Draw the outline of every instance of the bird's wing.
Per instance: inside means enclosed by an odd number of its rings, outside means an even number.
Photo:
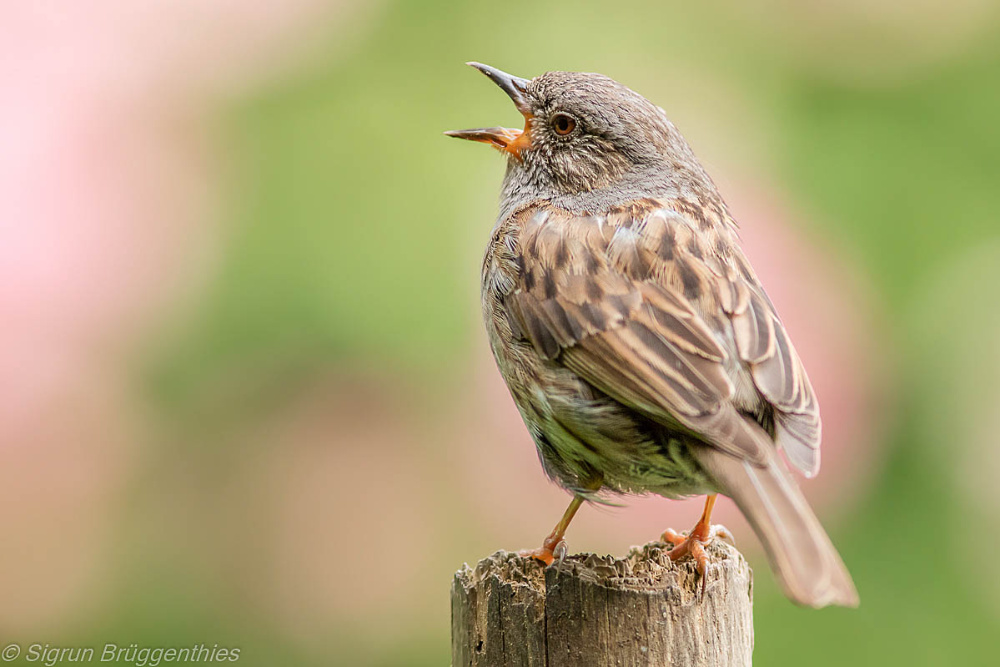
[[[821,421],[818,403],[804,367],[777,312],[742,253],[736,247],[727,268],[717,280],[719,295],[730,292],[730,296],[721,298],[721,305],[731,324],[737,355],[744,368],[748,369],[754,386],[771,410],[776,441],[792,464],[807,476],[815,476],[820,466]]]
[[[772,408],[776,441],[794,466],[810,477],[818,472],[820,464],[821,422],[818,404],[809,379],[785,329],[766,295],[758,286],[753,291],[745,309],[741,311],[728,313],[732,322],[740,360],[749,368],[754,385]]]
[[[805,413],[816,406],[801,366],[776,316],[752,275],[743,276],[727,245],[712,236],[719,221],[705,220],[706,212],[693,210],[688,202],[644,200],[600,216],[576,215],[546,206],[523,211],[516,255],[519,267],[517,283],[506,304],[514,333],[529,341],[541,356],[570,368],[590,384],[620,402],[667,426],[689,431],[716,448],[759,465],[768,463],[775,445],[749,414],[773,404],[776,415],[786,409]],[[818,415],[814,432],[777,422],[795,437],[818,443]]]

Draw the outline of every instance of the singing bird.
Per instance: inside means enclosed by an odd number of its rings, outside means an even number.
[[[717,492],[732,498],[752,525],[787,596],[802,606],[858,605],[858,595],[846,567],[780,457],[809,477],[819,472],[821,430],[819,408],[805,370],[774,307],[739,245],[737,226],[712,180],[663,110],[620,83],[600,74],[553,71],[528,80],[479,63],[469,63],[503,89],[526,120],[523,129],[496,127],[446,132],[449,136],[491,144],[508,158],[498,215],[482,265],[482,308],[494,358],[537,448],[545,473],[574,495],[571,504],[541,548],[527,553],[549,565],[565,548],[564,533],[581,504],[602,494],[653,493],[669,498],[707,494],[703,516],[686,536],[667,530],[662,539],[673,544],[670,558],[695,557],[704,587],[708,562],[704,546],[720,532],[710,521]]]

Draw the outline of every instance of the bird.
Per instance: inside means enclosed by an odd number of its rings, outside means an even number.
[[[545,474],[573,495],[568,509],[539,548],[522,553],[549,565],[566,554],[565,532],[581,504],[627,494],[655,494],[672,499],[706,494],[705,511],[689,533],[663,532],[671,560],[694,557],[704,593],[710,565],[705,547],[714,539],[732,539],[724,528],[710,524],[717,493],[732,498],[760,539],[781,588],[790,600],[805,607],[857,606],[860,599],[848,570],[784,462],[811,478],[820,468],[821,420],[816,396],[788,333],[740,245],[737,225],[714,183],[663,109],[614,79],[595,73],[551,71],[528,80],[477,62],[469,62],[504,91],[525,120],[523,128],[492,127],[444,132],[447,136],[489,144],[507,157],[499,208],[482,264],[481,300],[486,331],[496,364],[532,437]]]

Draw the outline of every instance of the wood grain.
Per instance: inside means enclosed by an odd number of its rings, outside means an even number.
[[[663,543],[653,543],[634,549],[624,558],[586,554],[573,556],[547,569],[534,561],[501,550],[470,568],[466,565],[455,574],[451,591],[452,615],[452,663],[454,667],[518,666],[559,667],[674,665],[689,667],[745,667],[751,665],[753,642],[752,611],[752,571],[737,549],[717,540],[708,549],[711,563],[705,595],[701,596],[701,583],[690,559],[676,563],[667,558]]]

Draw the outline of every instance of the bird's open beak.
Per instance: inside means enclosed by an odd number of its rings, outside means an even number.
[[[495,147],[519,158],[521,151],[529,147],[531,143],[529,131],[532,116],[525,94],[529,80],[513,76],[495,68],[476,62],[469,62],[468,64],[482,72],[507,93],[520,113],[525,117],[525,126],[523,130],[498,127],[451,131],[443,133],[448,136],[491,144]]]

